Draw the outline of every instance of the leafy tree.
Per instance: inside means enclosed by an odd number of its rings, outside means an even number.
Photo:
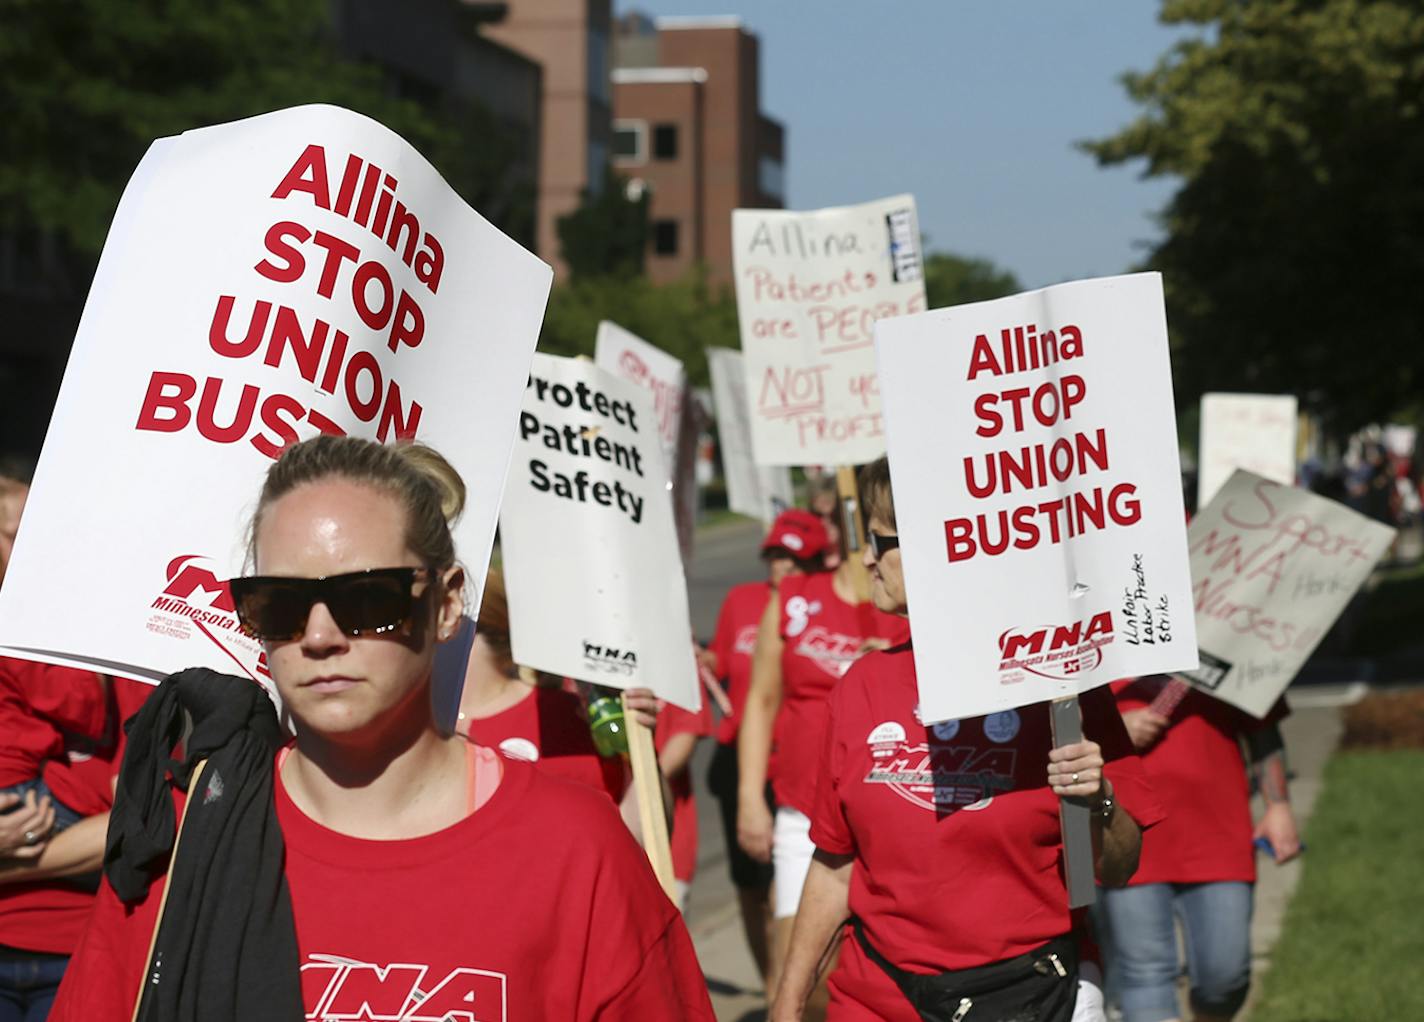
[[[301,103],[327,102],[364,112],[401,134],[424,153],[466,199],[514,233],[527,237],[533,232],[528,191],[511,188],[507,173],[516,145],[488,111],[463,102],[433,108],[400,97],[401,82],[376,67],[343,57],[334,44],[329,0],[248,0],[242,3],[175,0],[0,0],[0,153],[0,230],[13,234],[39,232],[60,239],[68,249],[92,259],[100,249],[123,186],[152,139]]]
[[[1024,290],[1012,272],[1001,269],[985,259],[963,257],[943,252],[932,252],[927,255],[924,262],[924,271],[927,302],[931,309],[992,299],[1014,294]]]
[[[625,279],[640,276],[644,270],[649,228],[649,193],[645,190],[631,194],[623,178],[608,174],[602,193],[584,192],[580,206],[574,212],[558,219],[556,227],[563,258],[574,278],[611,276]]]
[[[1145,160],[1145,174],[1177,176],[1183,183],[1161,215],[1166,234],[1148,261],[1164,273],[1174,337],[1178,397],[1189,402],[1209,388],[1293,392],[1340,430],[1414,407],[1424,378],[1424,150],[1424,7],[1415,0],[1164,0],[1162,21],[1201,30],[1177,44],[1148,72],[1124,75],[1125,87],[1144,112],[1120,133],[1085,145],[1104,165]]]
[[[593,353],[598,321],[608,318],[682,360],[694,385],[705,385],[708,380],[705,351],[709,346],[740,347],[736,309],[730,290],[711,286],[702,270],[695,270],[677,281],[659,286],[645,277],[573,276],[567,284],[556,286],[551,295],[538,347],[545,352],[567,356]]]

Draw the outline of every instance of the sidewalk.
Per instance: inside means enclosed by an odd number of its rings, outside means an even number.
[[[702,806],[699,872],[691,894],[688,922],[710,989],[719,1022],[760,1022],[764,1017],[760,978],[747,951],[732,890],[727,879],[723,840],[709,795],[698,800]],[[1348,686],[1313,686],[1293,693],[1294,710],[1282,725],[1294,778],[1289,786],[1297,817],[1303,832],[1319,794],[1324,766],[1340,739],[1339,705],[1359,694]],[[1252,932],[1254,982],[1252,995],[1238,1020],[1248,1022],[1259,979],[1269,966],[1270,956],[1278,938],[1287,905],[1300,880],[1301,872],[1310,855],[1279,867],[1263,859],[1260,864]],[[695,767],[700,796],[705,765]],[[1260,814],[1259,801],[1252,811]]]

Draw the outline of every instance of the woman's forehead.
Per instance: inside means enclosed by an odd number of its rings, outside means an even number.
[[[257,556],[263,572],[305,574],[318,565],[325,570],[360,570],[370,567],[394,566],[411,560],[405,541],[406,525],[404,509],[394,496],[375,487],[343,479],[328,479],[300,485],[271,503],[262,515],[257,535]]]

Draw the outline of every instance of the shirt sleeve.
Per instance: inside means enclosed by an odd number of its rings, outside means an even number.
[[[1100,687],[1081,694],[1079,698],[1085,736],[1099,744],[1105,763],[1104,774],[1111,783],[1116,804],[1125,811],[1145,830],[1153,826],[1165,817],[1165,813],[1150,783],[1140,758],[1132,745],[1112,694],[1108,688]]]
[[[37,715],[50,721],[63,730],[97,740],[104,736],[107,723],[107,701],[103,678],[91,672],[40,664],[6,665],[0,668],[7,671],[23,695],[29,709]]]
[[[715,1022],[706,982],[701,970],[689,935],[680,918],[671,919],[659,939],[643,956],[638,970],[623,988],[591,1018],[604,1022],[631,1019],[691,1020],[695,1022]]]
[[[841,722],[844,718],[844,709],[849,688],[845,682],[850,675],[832,692],[830,716],[824,742],[814,801],[810,837],[816,847],[832,854],[847,855],[854,854],[855,846],[840,794],[841,782],[847,756],[846,745],[841,735]]]
[[[717,657],[717,676],[720,681],[728,677],[733,651],[736,630],[733,618],[733,593],[729,593],[722,603],[713,637],[707,649]]]

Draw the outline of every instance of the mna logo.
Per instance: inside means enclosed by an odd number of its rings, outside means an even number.
[[[270,677],[264,652],[242,632],[228,581],[216,577],[210,558],[188,553],[171,559],[165,570],[166,584],[150,606],[157,613],[149,622],[149,630],[175,638],[186,639],[192,635],[190,624],[219,647],[247,676],[259,681]]]
[[[586,639],[582,641],[584,663],[590,667],[609,673],[619,673],[630,677],[638,665],[636,651],[629,649],[625,650],[592,642]]]
[[[998,641],[1001,657],[1000,671],[1019,669],[1053,680],[1071,680],[1076,676],[1097,668],[1103,660],[1102,648],[1114,641],[1114,632],[1111,612],[1105,611],[1085,621],[1075,622],[1069,625],[1045,626],[1028,629],[1011,628],[1002,633]]]

